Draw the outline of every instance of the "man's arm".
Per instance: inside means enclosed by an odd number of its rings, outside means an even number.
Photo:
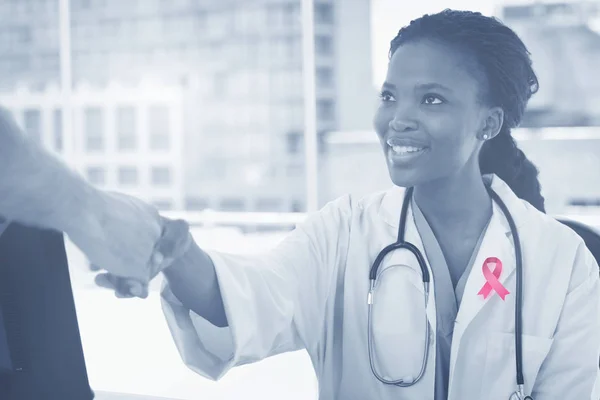
[[[0,107],[0,217],[27,225],[64,231],[76,246],[86,255],[90,262],[118,276],[132,278],[144,283],[150,279],[151,265],[155,245],[161,234],[161,219],[155,208],[134,197],[123,194],[96,189],[59,159],[23,133],[18,127],[10,113]]]
[[[59,230],[70,233],[74,230],[83,229],[90,219],[87,210],[94,209],[92,203],[98,199],[97,190],[63,162],[21,131],[8,111],[0,108],[0,215],[10,221],[16,221],[24,224]]]

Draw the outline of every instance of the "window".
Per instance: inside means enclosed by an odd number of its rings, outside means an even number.
[[[153,167],[151,171],[151,182],[153,185],[162,186],[171,185],[172,181],[171,171],[169,167]]]
[[[304,172],[304,168],[302,165],[296,164],[291,164],[286,166],[286,173],[287,177],[298,177],[302,176]]]
[[[256,211],[263,212],[277,212],[281,210],[283,203],[281,199],[275,198],[262,198],[257,200],[256,205]]]
[[[125,185],[129,186],[133,185],[137,185],[139,180],[138,171],[137,167],[129,166],[123,166],[118,169],[118,181],[120,185]]]
[[[63,139],[62,116],[62,109],[55,109],[53,113],[53,146],[56,151],[62,151],[64,146]]]
[[[42,140],[41,127],[41,114],[39,110],[35,109],[24,110],[24,124],[25,132],[36,141],[40,142]]]
[[[137,145],[136,124],[136,113],[134,107],[119,107],[117,110],[117,146],[119,150],[124,150],[124,151],[136,149]]]
[[[287,135],[287,152],[291,154],[296,154],[300,152],[302,135],[300,133],[296,132],[289,132]]]
[[[333,72],[331,68],[327,67],[318,67],[316,70],[316,81],[318,87],[327,88],[331,88],[333,85]]]
[[[317,101],[317,118],[320,120],[332,120],[334,117],[334,101],[326,99],[322,99]]]
[[[298,200],[294,200],[292,203],[291,207],[291,211],[294,212],[304,212],[304,206],[302,202]]]
[[[167,199],[157,199],[151,202],[159,211],[168,211],[173,209],[173,203],[171,200]]]
[[[328,36],[319,35],[315,37],[315,52],[320,55],[327,56],[332,55],[333,51],[332,37]]]
[[[82,9],[89,9],[91,5],[91,0],[80,0],[74,4],[80,6],[77,8]]]
[[[95,166],[96,167],[88,167],[86,171],[86,175],[89,182],[94,185],[104,185],[106,180],[106,172],[104,168]]]
[[[302,56],[302,44],[300,38],[296,37],[289,37],[285,39],[285,48],[286,52],[285,56],[287,60],[292,61],[296,61],[301,60]]]
[[[219,208],[223,211],[245,211],[245,204],[244,199],[238,198],[225,198],[220,201],[220,206]]]
[[[333,9],[332,4],[328,3],[314,3],[315,21],[317,23],[321,23],[328,24],[333,23]]]
[[[185,209],[191,211],[200,211],[209,208],[209,203],[207,199],[196,197],[187,197],[185,200]]]
[[[15,46],[13,48],[17,48],[20,46],[30,44],[32,40],[32,36],[31,27],[23,26],[20,26],[12,28],[12,41]]]
[[[213,75],[213,91],[215,97],[220,98],[227,96],[228,91],[230,76],[225,72],[218,72]]]
[[[89,152],[96,152],[104,150],[104,128],[103,113],[101,109],[97,108],[87,108],[84,112],[84,121],[85,143],[85,150]]]
[[[301,21],[301,11],[300,4],[296,4],[290,3],[292,4],[284,4],[282,11],[282,18],[283,26],[290,27],[299,26]]]
[[[151,150],[169,150],[170,146],[170,139],[169,130],[170,126],[169,115],[169,109],[165,106],[152,106],[149,110],[149,141]]]
[[[322,131],[317,133],[317,140],[318,152],[321,154],[325,154],[327,151],[327,136],[328,132]]]

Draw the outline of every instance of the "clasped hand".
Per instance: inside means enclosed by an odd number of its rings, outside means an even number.
[[[134,278],[119,276],[109,272],[101,273],[96,276],[95,281],[97,285],[109,289],[114,290],[116,296],[120,298],[129,298],[133,297],[146,298],[149,293],[149,282],[156,277],[158,273],[169,267],[179,257],[188,249],[192,241],[188,223],[182,220],[171,220],[161,216],[162,228],[162,236],[153,248],[153,253],[148,262],[147,270],[149,278],[147,281]]]
[[[188,224],[182,220],[171,220],[161,216],[155,208],[137,198],[121,193],[100,191],[90,206],[94,217],[81,226],[76,232],[68,232],[71,239],[87,257],[91,264],[105,271],[97,276],[95,280],[97,285],[113,290],[118,297],[147,297],[149,282],[153,279],[176,258],[183,253],[191,241]]]

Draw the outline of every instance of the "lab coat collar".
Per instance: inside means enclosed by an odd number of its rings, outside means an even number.
[[[523,223],[524,215],[527,210],[523,200],[518,198],[507,184],[495,174],[487,174],[482,177],[487,184],[491,184],[492,189],[496,192],[506,205],[514,219],[517,228]],[[379,213],[381,218],[389,225],[397,229],[404,196],[405,189],[397,186],[392,186],[384,195]],[[506,235],[510,235],[510,227],[505,219],[501,217],[501,223],[505,230]]]

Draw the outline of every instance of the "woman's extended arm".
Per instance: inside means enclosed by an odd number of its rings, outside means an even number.
[[[183,256],[175,258],[173,264],[164,271],[166,282],[162,291],[163,309],[174,340],[185,363],[203,376],[218,380],[232,367],[257,361],[276,354],[305,348],[313,350],[321,335],[329,300],[336,287],[338,266],[344,264],[349,244],[352,204],[348,195],[329,203],[318,212],[312,214],[300,225],[271,250],[253,255],[234,254],[202,249],[193,242]]]

